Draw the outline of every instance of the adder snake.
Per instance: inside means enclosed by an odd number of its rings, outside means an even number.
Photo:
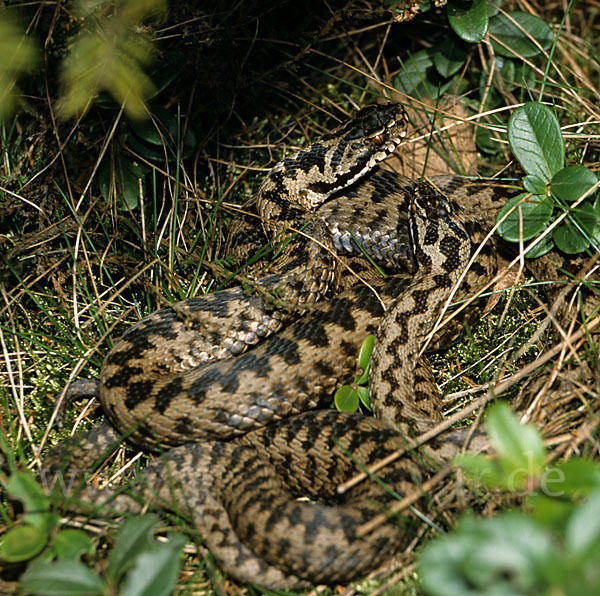
[[[236,579],[273,588],[301,588],[316,583],[343,583],[362,576],[388,559],[411,538],[412,517],[392,517],[363,537],[357,528],[385,510],[397,497],[413,491],[430,473],[408,456],[377,473],[392,492],[375,482],[364,482],[340,497],[335,489],[360,469],[405,446],[406,438],[432,428],[442,417],[437,391],[428,367],[418,354],[446,302],[472,294],[494,274],[496,263],[493,243],[482,244],[489,227],[489,207],[496,199],[489,186],[479,186],[451,176],[418,182],[377,168],[376,163],[393,151],[404,135],[404,113],[398,105],[367,108],[315,144],[276,165],[261,188],[257,203],[268,234],[278,238],[280,224],[303,230],[285,246],[282,270],[259,281],[267,291],[282,287],[283,306],[272,307],[261,294],[248,297],[239,289],[225,290],[159,310],[133,325],[114,345],[103,365],[98,386],[83,383],[71,390],[71,395],[98,393],[109,422],[93,430],[70,447],[70,469],[85,471],[104,450],[123,435],[142,448],[167,450],[148,467],[134,490],[143,501],[174,503],[189,512],[218,564]],[[327,410],[334,387],[353,370],[360,344],[368,333],[376,333],[369,388],[376,418]],[[356,252],[350,231],[370,255],[396,271],[386,278],[372,277],[368,288],[337,267],[331,251]],[[135,498],[86,487],[80,496],[84,501],[99,502],[107,499],[119,511],[137,511],[142,506]],[[457,430],[427,444],[426,451],[433,460],[446,461],[463,443],[463,434]],[[64,457],[63,444],[46,459],[46,468],[55,468]],[[298,495],[308,496],[318,503],[296,501]]]

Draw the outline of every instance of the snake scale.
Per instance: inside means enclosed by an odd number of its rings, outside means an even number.
[[[257,207],[265,222],[264,231],[276,242],[285,226],[304,232],[290,237],[283,250],[281,273],[270,273],[258,281],[266,291],[281,290],[282,304],[273,307],[262,292],[251,296],[236,288],[188,300],[160,310],[137,322],[114,344],[103,365],[98,384],[83,380],[71,388],[69,398],[96,393],[109,421],[49,454],[44,467],[54,471],[69,455],[69,473],[82,474],[114,443],[124,436],[138,447],[163,452],[132,485],[133,496],[86,487],[79,495],[84,502],[106,502],[119,511],[138,511],[147,502],[177,506],[189,513],[218,564],[235,579],[274,588],[302,588],[317,583],[347,583],[384,563],[413,537],[411,516],[393,516],[363,537],[357,529],[382,512],[401,495],[411,492],[431,474],[418,458],[405,457],[377,472],[384,484],[366,481],[340,496],[335,489],[360,469],[404,447],[407,438],[433,428],[442,418],[437,388],[420,350],[448,300],[458,300],[477,291],[495,273],[496,261],[493,243],[483,241],[489,229],[489,207],[498,199],[490,188],[450,176],[416,181],[379,169],[377,164],[396,148],[405,134],[405,114],[398,105],[368,106],[330,134],[279,163],[266,178],[258,194]],[[377,334],[369,380],[374,417],[328,410],[333,389],[353,370],[360,345],[368,333]],[[349,256],[332,258],[332,252],[356,254],[357,244],[394,272],[385,278],[372,276],[367,287],[336,265],[341,258],[358,267],[365,259]],[[447,461],[464,443],[461,429],[429,442],[423,449],[433,461]],[[308,496],[313,502],[298,501],[297,496]]]

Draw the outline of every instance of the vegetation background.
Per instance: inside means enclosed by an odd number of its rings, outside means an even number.
[[[598,37],[600,6],[593,0],[454,2],[447,8],[430,10],[428,1],[413,22],[400,22],[404,4],[369,0],[343,2],[242,0],[190,1],[95,0],[36,2],[0,2],[0,413],[7,488],[10,469],[38,469],[46,449],[66,435],[94,424],[102,417],[92,402],[69,409],[65,431],[53,426],[56,399],[71,378],[96,375],[112,340],[134,321],[170,302],[221,288],[242,271],[222,254],[227,225],[257,189],[264,175],[287,150],[308,143],[365,104],[388,98],[408,104],[414,121],[403,161],[395,166],[410,175],[446,172],[495,176],[518,186],[522,169],[511,153],[506,134],[509,115],[525,101],[543,101],[557,113],[569,162],[597,170],[600,135]],[[458,346],[433,360],[452,412],[493,380],[515,374],[552,345],[548,334],[529,339],[545,309],[542,292],[530,294],[531,278],[523,278],[521,293],[511,294]],[[596,454],[596,385],[580,385],[545,426],[560,454]],[[219,576],[203,551],[189,545],[177,582],[181,594],[246,590]],[[391,570],[359,589],[417,594],[422,589],[413,577],[415,541],[400,572]],[[94,539],[86,560],[101,573],[115,532],[101,520],[76,520],[70,515],[68,524],[85,524]],[[0,580],[4,593],[19,593],[18,579],[28,562],[3,564]],[[100,473],[106,479],[125,466],[141,467],[144,459],[122,449]],[[457,29],[448,18],[482,5],[491,25],[479,36],[477,15]],[[0,508],[5,531],[19,522],[20,506],[3,496]],[[593,341],[575,348],[586,367],[596,370],[596,346]],[[518,13],[537,18],[508,32],[500,18]],[[504,498],[486,493],[475,509],[493,511]],[[195,537],[182,521],[171,516],[166,523]],[[455,525],[451,507],[440,515],[446,528]]]

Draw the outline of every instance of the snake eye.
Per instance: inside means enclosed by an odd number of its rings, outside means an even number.
[[[381,146],[385,143],[386,137],[384,133],[380,133],[376,135],[372,138],[372,140],[373,144],[377,146]]]

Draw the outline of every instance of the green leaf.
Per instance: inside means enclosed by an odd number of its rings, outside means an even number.
[[[170,535],[168,542],[164,543],[155,543],[150,550],[139,555],[136,559],[134,567],[128,573],[123,587],[119,596],[167,596],[173,593],[173,589],[178,578],[180,567],[180,555],[186,541],[184,537],[179,535]]]
[[[546,185],[544,181],[537,176],[533,175],[528,175],[523,178],[523,185],[526,190],[531,193],[535,195],[546,195]]]
[[[358,361],[358,367],[365,371],[368,369],[375,340],[375,336],[373,334],[369,334],[363,341],[359,352]]]
[[[536,244],[533,248],[529,250],[525,253],[525,257],[530,258],[537,258],[547,253],[554,248],[555,244],[551,234],[546,234],[541,241]]]
[[[32,35],[26,35],[24,30],[14,18],[15,14],[7,10],[4,2],[0,20],[0,55],[2,59],[0,63],[0,121],[8,119],[16,107],[19,92],[15,84],[16,79],[23,73],[33,70],[38,57],[38,51]]]
[[[550,187],[552,192],[559,198],[568,202],[572,202],[578,199],[598,182],[598,179],[592,171],[583,166],[576,165],[566,167],[558,171],[552,178]]]
[[[523,514],[511,513],[493,519],[475,519],[467,516],[461,520],[455,534],[429,543],[422,551],[418,570],[425,593],[442,596],[477,596],[482,595],[507,596],[531,594],[546,594],[549,586],[563,579],[564,571],[549,532]]]
[[[183,52],[177,51],[172,51],[162,56],[156,67],[151,70],[150,77],[155,86],[155,92],[148,98],[150,99],[169,87],[187,66],[186,56]]]
[[[354,412],[358,409],[359,401],[359,394],[349,385],[345,385],[339,388],[338,388],[334,396],[334,403],[336,408],[340,411]]]
[[[183,117],[178,121],[178,117],[158,106],[152,106],[152,120],[136,120],[130,121],[130,127],[134,134],[129,136],[128,143],[134,150],[151,161],[158,162],[164,162],[165,158],[171,161],[175,160],[177,153],[177,144],[181,142],[180,136],[183,135],[183,142],[180,148],[180,158],[188,158],[196,149],[197,144],[196,135],[190,125],[183,131]]]
[[[54,548],[58,557],[64,559],[77,560],[84,554],[94,554],[94,547],[90,538],[85,532],[77,529],[65,529],[58,533],[54,540]]]
[[[476,486],[481,484],[491,487],[497,487],[501,485],[500,474],[500,470],[497,461],[488,457],[481,455],[467,454],[463,454],[455,457],[454,461],[455,465],[459,466]]]
[[[4,535],[0,544],[0,558],[7,562],[12,563],[24,561],[31,559],[42,551],[48,541],[48,534],[38,527],[26,525],[14,527],[8,530]]]
[[[27,524],[38,527],[43,532],[49,533],[58,524],[58,516],[49,510],[49,501],[43,492],[39,484],[28,474],[24,472],[14,472],[10,477],[6,488],[9,495],[13,498],[20,500],[24,505],[26,512],[23,521]]]
[[[535,39],[545,51],[551,46],[553,35],[549,26],[541,19],[531,14],[520,12],[508,12],[508,17],[500,13],[489,20],[489,31],[492,46],[497,54],[508,57],[529,57],[538,55],[541,51],[531,38]],[[517,24],[512,23],[512,18]]]
[[[122,525],[117,535],[114,547],[109,555],[108,560],[107,576],[116,584],[126,570],[130,568],[134,563],[137,556],[149,549],[154,542],[154,532],[159,522],[158,518],[154,515],[148,514],[129,518]]]
[[[600,489],[600,468],[593,461],[580,458],[572,458],[570,460],[556,464],[550,469],[555,470],[558,479],[563,479],[560,488],[564,493],[559,496],[579,497],[587,494],[596,489]]]
[[[357,390],[358,396],[362,404],[369,410],[371,410],[369,391],[368,387],[363,386],[359,386]]]
[[[496,221],[501,222],[498,228],[498,232],[506,241],[516,242],[520,240],[522,224],[522,240],[526,241],[540,234],[547,226],[552,214],[553,208],[552,202],[546,195],[534,195],[520,194],[506,202],[496,215]]]
[[[31,594],[42,596],[100,596],[107,593],[106,587],[100,578],[95,575],[81,562],[68,560],[49,561],[35,560],[21,577],[21,584],[24,590]]]
[[[522,425],[507,404],[499,402],[489,409],[487,420],[487,432],[491,443],[497,453],[505,474],[505,482],[509,490],[521,490],[527,486],[529,478],[538,478],[542,473],[546,460],[546,452],[542,438],[536,427],[530,424]]]
[[[574,502],[567,500],[563,500],[559,498],[548,496],[542,492],[538,492],[535,494],[529,495],[527,500],[528,506],[532,508],[534,519],[542,524],[549,529],[551,528],[563,532],[567,522],[575,507]]]
[[[448,20],[452,28],[459,37],[465,41],[471,43],[476,43],[481,41],[485,36],[488,30],[489,21],[487,4],[485,0],[452,0],[448,2],[447,11]]]
[[[142,34],[143,27],[133,26],[138,24],[124,18],[128,11],[131,19],[136,12],[140,15],[152,6],[160,11],[161,2],[128,2],[122,4],[121,10],[113,12],[111,16],[98,16],[94,27],[82,27],[80,33],[70,46],[68,54],[62,59],[60,77],[63,88],[63,92],[57,104],[59,113],[68,117],[83,112],[102,89],[106,90],[125,110],[130,117],[143,118],[147,116],[145,102],[154,92],[154,85],[144,70],[152,59],[153,47],[150,41]],[[135,4],[145,8],[141,11],[133,10]]]
[[[586,501],[575,510],[566,529],[565,535],[565,539],[568,549],[570,555],[582,560],[594,558],[598,562],[600,555],[600,489],[592,493]]]
[[[420,50],[412,55],[402,63],[402,68],[400,72],[394,79],[394,85],[397,90],[408,95],[416,97],[437,97],[445,88],[444,84],[440,86],[441,81],[436,73],[431,55],[432,51],[424,50]]]
[[[570,213],[568,217],[553,231],[553,239],[559,249],[567,254],[576,254],[582,252],[589,246],[591,237],[596,227],[600,225],[598,216],[592,205],[585,203],[580,205]]]
[[[484,520],[479,524],[472,520],[474,527],[470,534],[473,538],[470,562],[465,569],[465,574],[472,585],[479,587],[483,594],[540,594],[545,592],[541,587],[550,585],[560,579],[561,572],[560,557],[553,542],[551,533],[525,515],[518,513],[509,513],[497,518]]]
[[[500,146],[497,140],[492,136],[491,131],[487,128],[481,126],[477,126],[475,134],[475,140],[477,148],[482,151],[489,154],[493,154],[498,152]]]
[[[433,56],[433,63],[438,73],[443,77],[449,78],[460,70],[465,63],[468,53],[465,44],[451,36],[447,36],[442,41],[437,48],[436,52]]]
[[[537,102],[530,102],[515,110],[511,115],[508,125],[508,138],[511,149],[527,174],[534,175],[549,182],[554,174],[562,168],[564,161],[564,147],[559,125],[554,113],[547,107]]]
[[[140,166],[125,158],[120,158],[116,160],[114,170],[114,185],[115,191],[119,200],[117,206],[121,210],[135,210],[138,206],[141,192],[142,197],[145,191],[144,179],[146,170]],[[110,196],[111,184],[111,172],[109,162],[102,163],[98,176],[98,182],[101,194],[108,201]]]
[[[566,522],[575,509],[577,503],[582,497],[600,489],[600,469],[593,461],[580,458],[573,458],[567,461],[550,466],[544,472],[540,486],[540,492],[536,495],[531,496],[528,500],[529,504],[533,509],[536,519],[548,525],[551,524],[558,529],[564,532]]]

